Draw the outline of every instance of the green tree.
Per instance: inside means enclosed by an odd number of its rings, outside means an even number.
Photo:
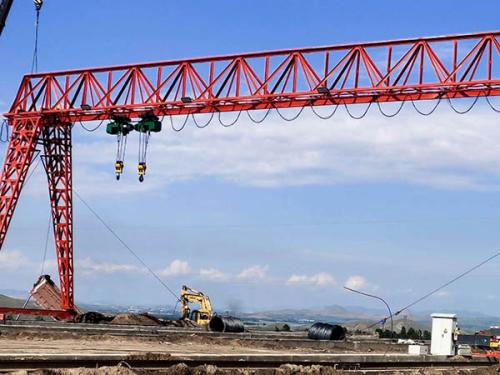
[[[410,327],[407,333],[407,337],[410,339],[416,340],[419,339],[418,334],[415,330],[414,328]]]
[[[399,332],[398,338],[405,339],[408,337],[407,334],[406,328],[403,326],[401,329],[400,334]]]
[[[423,335],[423,339],[426,340],[431,340],[431,332],[427,330],[424,330]]]

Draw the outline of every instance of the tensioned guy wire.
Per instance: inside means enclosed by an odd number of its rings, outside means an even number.
[[[157,281],[179,302],[179,298],[173,291],[139,256],[107,223],[90,205],[87,201],[83,199],[79,193],[73,187],[73,191],[77,197],[86,207],[109,232],[124,246],[136,260],[140,262]]]

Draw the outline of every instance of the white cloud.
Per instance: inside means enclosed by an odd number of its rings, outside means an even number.
[[[276,186],[384,181],[410,183],[448,189],[497,189],[500,185],[500,150],[494,142],[500,135],[500,129],[497,125],[497,115],[485,106],[477,106],[469,115],[457,115],[443,104],[432,116],[424,117],[412,110],[410,105],[396,117],[388,119],[380,115],[374,106],[363,120],[352,120],[341,107],[330,121],[319,120],[306,108],[300,118],[292,123],[287,123],[271,114],[262,126],[254,126],[243,113],[237,125],[229,129],[214,123],[203,130],[188,125],[182,132],[173,134],[165,120],[165,131],[154,135],[150,140],[148,174],[143,184],[137,183],[136,166],[130,155],[126,162],[125,174],[120,182],[114,180],[112,168],[116,143],[110,138],[98,135],[89,142],[75,142],[75,180],[84,194],[123,194],[162,189],[166,184],[209,176],[244,185],[261,186]],[[129,154],[137,148],[137,136],[131,133],[128,146]],[[431,103],[418,102],[420,108],[427,108]],[[455,105],[461,108],[468,104],[456,101]],[[361,112],[362,108],[350,108],[353,113]],[[227,113],[223,117],[226,122],[233,114]],[[389,104],[383,104],[385,111],[390,112]],[[324,114],[328,108],[317,108]]]
[[[201,278],[212,281],[223,281],[228,280],[229,276],[221,271],[215,268],[203,268],[200,270],[200,274]]]
[[[446,298],[451,296],[450,292],[443,290],[436,293],[436,295],[437,297]]]
[[[367,287],[368,284],[366,279],[362,276],[356,275],[352,276],[351,276],[346,280],[345,285],[346,287],[357,290],[361,290]]]
[[[9,250],[2,250],[0,253],[0,269],[16,270],[22,268],[29,267],[33,267],[33,263],[18,250],[7,251]]]
[[[136,266],[128,264],[122,264],[103,262],[97,262],[88,257],[81,260],[76,261],[76,267],[83,272],[89,273],[90,272],[107,273],[130,272],[140,270]]]
[[[168,266],[158,273],[162,276],[169,277],[176,276],[185,275],[190,273],[190,267],[187,261],[180,260],[178,259],[173,260]]]
[[[254,280],[259,279],[264,279],[270,266],[266,265],[262,266],[263,265],[255,265],[244,269],[239,273],[237,277],[240,279]]]
[[[335,279],[330,274],[323,272],[317,274],[308,276],[309,275],[298,275],[294,274],[288,278],[287,283],[289,285],[314,285],[318,286],[335,285],[336,283]]]

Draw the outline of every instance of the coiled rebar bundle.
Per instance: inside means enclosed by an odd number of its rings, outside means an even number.
[[[244,327],[243,323],[240,319],[232,317],[222,317],[217,315],[212,317],[209,323],[209,330],[216,332],[230,332],[235,333],[244,332]]]
[[[346,331],[345,328],[339,325],[334,325],[327,323],[321,323],[319,322],[314,324],[309,328],[308,332],[308,336],[310,339],[321,340],[344,340]]]

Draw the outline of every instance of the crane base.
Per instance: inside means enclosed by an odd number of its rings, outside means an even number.
[[[75,317],[76,313],[72,311],[62,310],[35,309],[23,308],[0,307],[0,314],[30,315],[51,316],[58,320],[70,320]]]

